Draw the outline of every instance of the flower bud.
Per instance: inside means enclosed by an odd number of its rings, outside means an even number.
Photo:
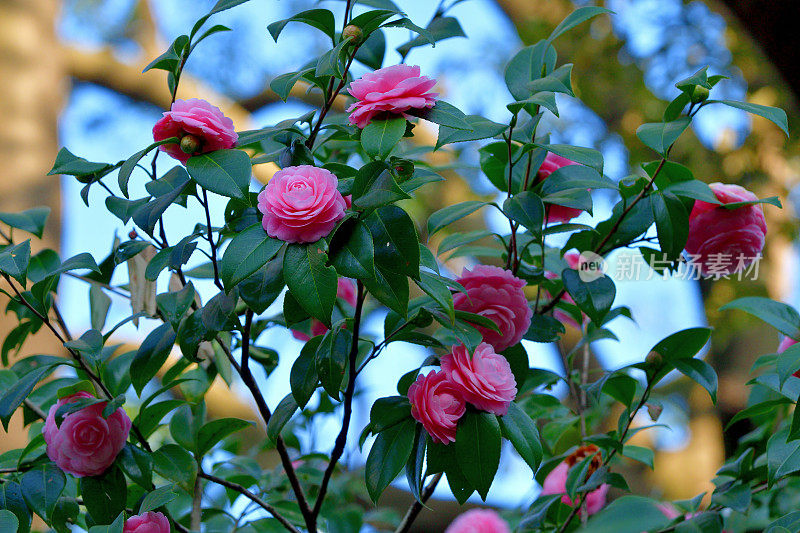
[[[351,44],[359,44],[363,37],[363,32],[361,28],[357,26],[350,24],[345,27],[342,33],[343,40],[344,39],[350,38]]]
[[[414,164],[411,160],[392,157],[391,164],[397,177],[401,182],[407,180],[413,175],[415,168]]]
[[[660,367],[663,363],[663,359],[662,355],[654,351],[652,351],[646,356],[645,363],[651,366]]]
[[[663,410],[662,406],[657,404],[648,402],[646,405],[649,415],[652,421],[655,422],[658,420]]]
[[[136,239],[138,236],[138,234],[135,229],[133,229],[129,232],[128,236],[130,240]]]
[[[691,94],[690,95],[691,102],[695,104],[705,101],[709,96],[709,89],[699,85],[694,86]]]
[[[201,144],[201,140],[194,135],[188,134],[181,138],[180,143],[180,147],[183,152],[187,154],[193,154],[199,151]]]

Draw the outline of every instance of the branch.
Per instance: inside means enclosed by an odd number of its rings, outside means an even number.
[[[407,533],[410,529],[413,523],[421,511],[425,503],[432,495],[443,474],[440,472],[435,475],[424,489],[420,496],[420,501],[415,500],[408,510],[406,514],[398,527],[395,531],[395,533]]]
[[[313,511],[314,517],[318,516],[326,494],[330,480],[336,465],[343,453],[346,444],[352,411],[352,406],[356,381],[356,361],[358,353],[358,338],[365,294],[363,283],[359,280],[357,284],[357,296],[353,330],[353,339],[349,356],[349,369],[348,384],[344,396],[344,413],[342,427],[336,439],[329,464],[325,471]]]
[[[208,480],[237,492],[248,498],[253,502],[258,505],[269,513],[277,520],[289,531],[293,533],[301,533],[297,528],[277,511],[274,507],[267,503],[243,486],[206,473],[202,471],[198,471],[198,477]]]

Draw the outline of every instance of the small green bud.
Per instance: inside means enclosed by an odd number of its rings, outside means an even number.
[[[193,154],[199,151],[201,144],[201,140],[196,136],[191,134],[187,134],[181,138],[180,143],[180,147],[183,152],[187,154]]]
[[[343,31],[342,34],[343,39],[350,38],[350,44],[359,44],[363,37],[363,32],[361,28],[357,26],[351,24],[346,26]]]
[[[406,180],[410,178],[413,174],[415,169],[414,163],[410,160],[401,158],[397,158],[393,157],[390,162],[397,177],[401,182]]]
[[[694,86],[691,94],[690,95],[691,102],[695,104],[702,102],[708,99],[709,95],[709,89],[699,85]]]

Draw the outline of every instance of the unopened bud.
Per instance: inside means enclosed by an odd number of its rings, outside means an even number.
[[[646,356],[645,363],[652,366],[660,367],[663,363],[663,359],[662,355],[654,351],[652,351]]]
[[[136,239],[138,236],[138,234],[135,229],[133,229],[129,232],[128,236],[130,240]]]
[[[414,163],[407,159],[398,158],[394,158],[391,162],[395,173],[397,177],[400,181],[404,181],[408,179],[413,175],[415,168]]]
[[[343,31],[342,34],[343,39],[350,39],[351,44],[359,44],[363,36],[363,32],[361,28],[357,26],[351,24],[346,26]]]
[[[193,154],[197,152],[200,148],[201,142],[199,138],[194,135],[188,134],[181,138],[180,143],[180,147],[183,152],[187,154]]]
[[[690,96],[691,102],[696,104],[705,101],[709,96],[709,89],[699,85],[695,85]]]

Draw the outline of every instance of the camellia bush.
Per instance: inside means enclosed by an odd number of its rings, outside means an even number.
[[[615,337],[607,326],[614,320],[636,320],[626,307],[615,307],[615,281],[602,271],[605,256],[626,247],[661,274],[689,267],[710,278],[740,274],[758,261],[767,232],[763,209],[781,207],[777,198],[760,199],[737,184],[706,183],[669,155],[697,112],[707,106],[731,106],[765,117],[788,133],[786,114],[777,108],[712,98],[720,77],[703,70],[676,84],[680,94],[665,107],[662,122],[642,124],[636,136],[654,155],[619,183],[603,175],[603,156],[594,149],[551,143],[541,118],[558,112],[556,94],[573,96],[571,76],[587,76],[556,56],[558,37],[595,16],[614,16],[602,7],[581,7],[567,17],[548,37],[509,59],[504,75],[510,94],[507,123],[465,114],[439,97],[435,81],[413,64],[384,65],[385,31],[413,32],[399,54],[461,33],[457,20],[441,9],[424,29],[386,2],[341,2],[342,13],[313,8],[266,28],[276,41],[286,24],[306,24],[330,37],[332,47],[297,70],[274,78],[270,87],[282,98],[305,91],[318,94],[322,105],[301,117],[243,132],[210,101],[175,99],[183,70],[197,46],[226,27],[208,23],[215,14],[247,0],[222,0],[145,69],[165,70],[172,106],[153,127],[154,142],[121,162],[90,162],[62,148],[50,174],[72,176],[84,185],[81,198],[89,205],[89,192],[131,232],[98,263],[87,252],[62,260],[55,251],[31,245],[28,234],[41,238],[48,208],[1,214],[0,272],[7,313],[19,319],[2,344],[0,418],[4,425],[21,409],[30,443],[0,456],[0,532],[30,532],[35,514],[54,531],[149,533],[176,531],[306,532],[409,531],[442,479],[461,504],[475,493],[484,500],[496,479],[503,442],[507,440],[544,489],[525,511],[474,510],[461,515],[447,528],[448,533],[528,531],[632,532],[797,531],[800,526],[800,416],[793,409],[800,393],[800,314],[784,304],[751,296],[726,304],[767,321],[786,336],[779,353],[762,356],[753,370],[750,405],[734,419],[752,419],[754,428],[718,472],[713,493],[674,503],[632,494],[619,466],[625,459],[653,465],[653,451],[630,443],[635,434],[658,425],[658,383],[669,373],[682,373],[716,397],[717,374],[698,356],[713,332],[704,326],[679,331],[656,343],[637,363],[610,371],[589,373],[589,343]],[[481,168],[500,202],[463,201],[415,221],[406,209],[416,195],[435,195],[442,177],[429,155],[454,149],[479,150]],[[395,341],[423,346],[429,355],[420,368],[404,375],[382,377],[397,393],[374,401],[366,427],[353,428],[353,410],[362,371]],[[271,328],[288,328],[305,343],[290,371],[291,394],[269,406],[257,378],[274,370],[280,354],[259,342]],[[203,398],[216,377],[247,392],[260,420],[209,419]],[[555,342],[568,328],[580,330],[582,339],[565,356],[566,376],[532,367],[522,341]],[[88,331],[70,332],[57,303],[61,276],[83,280],[89,292]],[[432,251],[428,239],[458,220],[482,209],[494,210],[505,219],[505,231],[451,232]],[[177,234],[163,223],[164,212],[200,204],[205,214],[189,234]],[[415,501],[404,514],[380,505],[382,492],[402,475]],[[127,350],[113,340],[121,324],[158,321],[137,349]],[[609,217],[591,226],[572,220],[592,209],[593,190],[616,198]],[[38,331],[55,336],[67,354],[16,355]],[[334,413],[341,425],[336,436],[311,448],[313,420]],[[109,328],[110,292],[131,299],[129,317]],[[252,178],[252,164],[275,163],[279,169],[260,191]],[[363,471],[341,466],[344,451],[359,448],[368,456]],[[385,318],[382,336],[365,335],[363,325],[372,313]],[[440,260],[462,256],[470,266],[452,276]],[[224,219],[211,217],[210,203],[215,196],[225,199]],[[356,61],[370,70],[357,80],[349,72]],[[435,147],[419,138],[438,124]],[[263,468],[265,453],[281,459],[276,468]],[[560,382],[569,393],[563,401],[550,392]],[[119,269],[126,282],[112,284]]]

